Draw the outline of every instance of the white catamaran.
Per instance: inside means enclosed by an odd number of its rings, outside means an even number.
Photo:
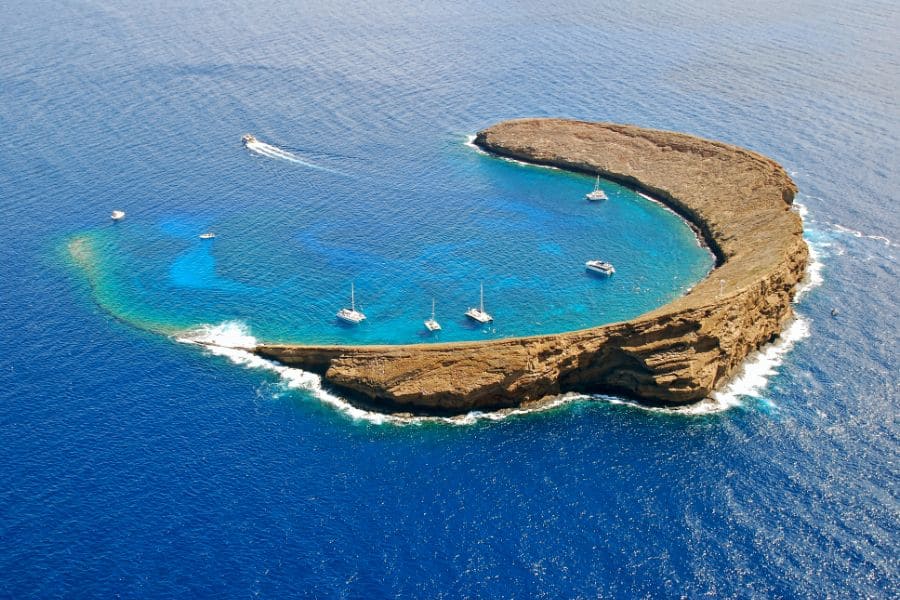
[[[600,260],[590,260],[585,263],[586,270],[608,276],[615,274],[615,268],[611,263]]]
[[[600,187],[600,176],[598,175],[596,179],[594,190],[586,194],[585,198],[590,201],[599,201],[606,200],[607,196],[604,191]]]
[[[480,306],[477,308],[469,308],[464,315],[471,319],[482,324],[491,322],[493,321],[493,317],[484,310],[484,305],[483,282],[480,287]]]
[[[423,322],[425,327],[431,332],[440,331],[442,326],[435,320],[435,301],[433,297],[432,306],[432,310],[431,317]]]
[[[351,282],[351,308],[343,308],[338,311],[336,315],[340,320],[350,324],[358,324],[367,318],[361,311],[356,310],[355,305],[355,291],[354,284]]]

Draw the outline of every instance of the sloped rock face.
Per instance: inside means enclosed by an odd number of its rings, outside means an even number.
[[[553,119],[529,119],[504,122],[479,132],[474,143],[493,153],[526,161],[594,174],[627,184],[660,199],[697,227],[716,256],[718,267],[705,279],[676,301],[630,321],[567,333],[483,342],[424,345],[340,347],[336,346],[260,345],[255,352],[279,362],[322,373],[331,384],[353,392],[372,406],[394,411],[458,413],[474,409],[493,409],[521,405],[564,392],[613,392],[661,404],[685,404],[703,399],[734,372],[745,357],[778,334],[792,314],[791,300],[804,272],[808,254],[799,217],[790,209],[797,187],[780,166],[769,158],[741,148],[677,133],[620,125]]]

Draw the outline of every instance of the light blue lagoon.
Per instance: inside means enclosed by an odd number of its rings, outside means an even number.
[[[620,185],[604,182],[610,200],[596,204],[583,199],[593,184],[589,177],[504,160],[477,152],[463,143],[466,137],[447,133],[443,138],[419,140],[423,147],[414,162],[402,151],[364,158],[331,158],[327,170],[289,150],[253,152],[236,143],[238,135],[227,141],[230,158],[220,168],[242,185],[233,190],[216,186],[198,197],[182,197],[173,190],[146,208],[118,202],[129,214],[123,222],[103,224],[74,236],[89,247],[97,299],[112,312],[127,305],[125,320],[168,329],[241,320],[260,339],[338,344],[403,343],[484,339],[566,331],[631,318],[670,301],[709,272],[713,261],[687,224],[671,211]],[[348,304],[350,282],[355,282],[357,302],[369,318],[359,326],[348,326],[335,319],[337,309]],[[465,309],[478,303],[479,283],[485,283],[485,304],[496,320],[485,327],[466,320]],[[584,271],[584,262],[595,257],[615,263],[617,274],[608,279]],[[435,298],[442,332],[430,335],[421,324]],[[199,239],[200,232],[215,231],[216,239]]]

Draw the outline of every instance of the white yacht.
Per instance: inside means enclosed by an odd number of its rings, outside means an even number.
[[[608,276],[614,275],[615,269],[611,263],[599,260],[590,260],[585,263],[586,270]]]
[[[433,297],[432,306],[432,310],[431,317],[423,322],[425,327],[431,332],[440,331],[442,326],[436,321],[435,316],[435,301]]]
[[[356,310],[355,305],[355,293],[354,284],[351,283],[351,308],[341,308],[336,315],[338,319],[351,324],[358,324],[367,318],[361,311]]]
[[[120,210],[114,210],[111,214],[111,218],[113,221],[117,221],[121,220],[125,218],[125,212]]]
[[[600,176],[598,175],[595,182],[594,190],[586,194],[585,198],[590,201],[599,201],[606,200],[607,196],[604,191],[600,187]]]
[[[206,232],[199,235],[199,238],[204,240],[208,239],[212,239],[216,237],[215,233],[210,232]]]
[[[493,320],[492,316],[484,311],[483,286],[483,282],[480,287],[480,304],[478,308],[469,308],[464,315],[471,319],[482,324],[492,322]]]

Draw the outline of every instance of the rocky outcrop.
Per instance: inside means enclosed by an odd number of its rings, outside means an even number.
[[[683,134],[621,125],[553,119],[528,119],[504,122],[477,133],[476,144],[498,155],[602,176],[642,190],[664,202],[696,226],[716,256],[718,266],[686,295],[667,305],[632,320],[574,332],[482,342],[425,345],[340,347],[334,346],[260,345],[255,352],[283,363],[322,373],[329,383],[350,392],[370,406],[414,412],[456,412],[521,405],[564,392],[611,392],[663,404],[691,403],[707,396],[736,370],[747,355],[778,335],[792,314],[791,299],[804,272],[808,254],[799,217],[790,208],[797,187],[778,164],[756,152]]]

